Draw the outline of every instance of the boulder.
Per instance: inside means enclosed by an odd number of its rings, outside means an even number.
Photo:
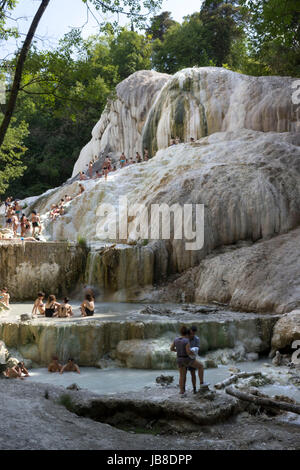
[[[21,314],[20,317],[20,321],[24,322],[26,321],[30,321],[34,319],[34,316],[31,314]]]
[[[283,349],[287,347],[292,348],[292,343],[296,340],[300,340],[300,309],[296,309],[284,315],[275,325],[273,330],[272,343],[271,341],[272,349],[272,355],[274,355],[275,351]]]

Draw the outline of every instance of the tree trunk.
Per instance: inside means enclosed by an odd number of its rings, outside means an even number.
[[[217,389],[221,389],[226,387],[231,384],[236,382],[239,378],[247,378],[252,376],[255,377],[262,376],[262,373],[260,372],[242,372],[235,374],[228,378],[223,381],[216,384],[213,386]]]
[[[275,408],[295,413],[300,414],[300,404],[293,404],[282,402],[269,398],[260,397],[238,390],[236,387],[232,386],[225,389],[226,393],[239,399],[245,401],[256,404],[256,405],[269,408]]]
[[[11,120],[15,107],[18,94],[20,87],[24,65],[34,36],[39,23],[50,1],[51,0],[42,0],[41,4],[31,24],[30,28],[28,32],[17,61],[14,79],[11,91],[8,102],[6,107],[6,111],[2,122],[0,128],[0,147],[2,146],[6,133],[10,124]]]

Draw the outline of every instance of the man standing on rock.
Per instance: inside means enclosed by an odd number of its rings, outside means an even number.
[[[197,355],[200,347],[200,340],[198,336],[196,334],[197,330],[197,326],[192,326],[189,330],[189,337],[190,347],[194,354],[195,359]],[[189,366],[187,369],[190,371],[193,388],[193,392],[195,395],[196,391],[196,369],[193,367]]]
[[[196,360],[196,357],[190,347],[189,330],[183,325],[180,330],[180,337],[177,337],[171,345],[170,350],[177,352],[177,362],[179,369],[180,377],[179,382],[180,388],[180,392],[181,396],[185,396],[186,375],[188,367],[192,367],[198,370],[198,372],[200,383],[200,388],[203,383],[203,375],[204,371],[202,363]]]

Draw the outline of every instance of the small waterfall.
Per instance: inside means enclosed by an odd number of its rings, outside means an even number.
[[[115,300],[124,301],[130,299],[133,290],[139,289],[152,285],[154,277],[154,253],[150,248],[142,246],[113,245],[97,250],[93,250],[89,253],[85,275],[85,282],[90,286],[103,293],[102,299],[111,299],[113,295]]]

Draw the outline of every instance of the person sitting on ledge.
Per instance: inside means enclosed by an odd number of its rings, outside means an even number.
[[[45,306],[43,302],[45,295],[43,292],[39,292],[33,306],[32,313],[34,315],[39,313],[40,315],[44,315],[45,313]]]
[[[29,377],[30,376],[28,370],[27,370],[23,361],[22,361],[18,363],[19,369],[20,369],[22,374],[24,374],[25,377]]]
[[[73,358],[69,358],[67,364],[65,364],[62,368],[60,372],[60,374],[63,374],[65,372],[76,372],[80,374],[80,370],[78,365],[75,363]]]
[[[181,336],[176,338],[171,345],[170,350],[177,352],[177,364],[179,369],[180,377],[179,381],[180,389],[180,393],[183,397],[185,395],[185,391],[187,368],[192,367],[198,370],[198,373],[200,382],[200,386],[203,385],[203,367],[202,363],[197,361],[194,354],[190,347],[189,331],[186,326],[182,326],[180,330]],[[189,357],[193,355],[193,358]]]
[[[27,377],[30,375],[25,367],[23,362],[19,362],[17,365],[10,368],[9,369],[8,367],[4,373],[5,377],[10,378],[19,378],[23,380],[24,378],[22,375],[22,373]]]
[[[94,303],[94,299],[91,294],[86,294],[85,299],[81,305],[81,315],[84,317],[89,316],[93,316],[94,314],[95,305]]]
[[[52,373],[61,372],[62,368],[62,366],[59,362],[59,360],[57,356],[53,356],[51,361],[48,367],[48,372]]]
[[[2,304],[8,309],[10,308],[9,303],[10,299],[10,295],[9,295],[7,287],[5,287],[1,289],[0,294],[0,303]]]
[[[65,297],[63,303],[61,304],[60,305],[58,309],[58,315],[56,315],[60,318],[64,318],[73,316],[73,313],[71,305],[69,303],[69,298],[67,297]]]
[[[51,318],[55,316],[57,316],[58,310],[58,309],[60,305],[56,300],[56,299],[55,295],[49,295],[48,299],[45,306],[45,317]]]

